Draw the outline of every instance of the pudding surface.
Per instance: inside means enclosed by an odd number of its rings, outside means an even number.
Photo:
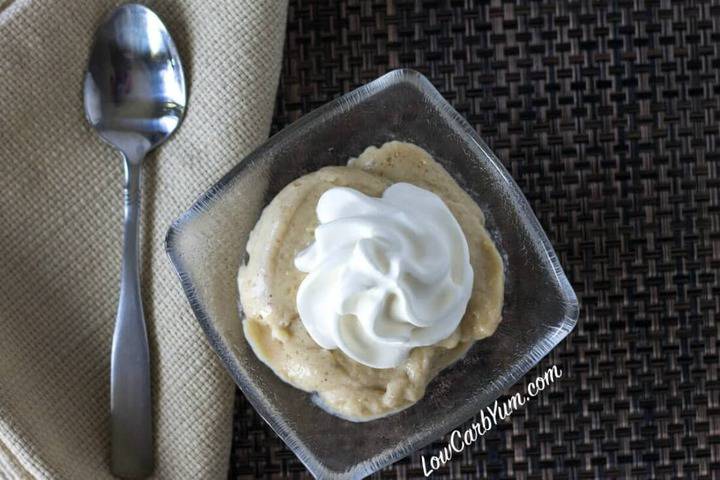
[[[239,271],[238,282],[241,303],[244,311],[243,331],[256,355],[283,380],[304,391],[317,392],[320,405],[333,414],[354,421],[367,421],[393,413],[408,407],[422,398],[429,382],[443,369],[462,357],[475,341],[492,335],[501,319],[504,274],[501,257],[484,227],[484,216],[479,206],[426,151],[412,144],[400,142],[389,142],[380,147],[369,147],[357,158],[351,159],[345,167],[326,167],[297,179],[282,190],[265,209],[250,236],[247,246],[249,258]],[[447,337],[431,345],[413,347],[394,368],[374,368],[352,359],[340,349],[324,349],[310,336],[298,312],[298,289],[308,274],[295,267],[295,258],[312,244],[319,221],[317,214],[318,201],[325,192],[336,187],[347,187],[370,197],[381,197],[390,185],[407,183],[436,194],[456,219],[466,240],[473,274],[469,301],[458,325]]]

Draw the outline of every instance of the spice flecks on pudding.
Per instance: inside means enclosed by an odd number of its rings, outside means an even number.
[[[317,393],[324,408],[336,415],[356,421],[370,420],[405,409],[423,397],[427,385],[441,370],[461,358],[474,342],[493,334],[501,318],[503,295],[503,271],[501,257],[484,227],[484,216],[479,206],[426,151],[410,143],[391,142],[379,147],[370,147],[343,167],[326,167],[293,181],[268,204],[246,244],[250,259],[239,271],[238,281],[245,335],[256,354],[283,380],[303,390]]]

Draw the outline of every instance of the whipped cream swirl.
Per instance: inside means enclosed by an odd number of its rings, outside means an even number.
[[[315,231],[315,241],[295,257],[295,267],[308,274],[301,283],[296,299],[299,315],[306,329],[317,344],[326,349],[339,348],[349,357],[365,365],[376,368],[391,368],[400,365],[408,356],[413,347],[432,345],[445,339],[456,329],[464,314],[472,292],[473,278],[467,242],[459,224],[442,200],[433,193],[407,183],[395,183],[384,191],[382,198],[371,197],[350,188],[341,187],[331,188],[320,197],[316,210],[319,224]]]

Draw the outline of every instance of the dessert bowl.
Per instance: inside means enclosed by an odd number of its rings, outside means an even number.
[[[234,167],[169,228],[166,247],[194,311],[210,343],[247,399],[316,477],[363,477],[427,444],[472,417],[516,382],[574,328],[579,312],[576,297],[547,238],[521,191],[496,157],[468,123],[448,104],[426,78],[413,70],[396,70],[306,115],[276,135]],[[439,374],[430,384],[424,397],[412,407],[379,420],[356,424],[329,414],[317,406],[312,396],[285,383],[255,355],[241,332],[242,307],[239,303],[236,279],[250,233],[264,208],[287,183],[327,165],[342,165],[371,145],[379,146],[390,140],[404,140],[426,149],[479,204],[486,216],[486,226],[504,260],[505,276],[503,319],[494,335],[476,343],[462,359]]]

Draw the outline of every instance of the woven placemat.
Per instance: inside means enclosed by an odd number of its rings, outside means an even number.
[[[583,306],[575,331],[517,386],[518,390],[554,363],[561,367],[565,376],[435,474],[435,478],[651,478],[718,478],[720,474],[720,391],[718,375],[717,274],[720,267],[720,5],[709,2],[625,1],[563,4],[552,0],[535,2],[423,1],[291,1],[284,66],[275,119],[276,130],[332,99],[392,69],[407,65],[424,73],[491,146],[524,191],[556,249]],[[238,394],[230,478],[307,476],[306,470]],[[433,455],[449,441],[447,437],[377,474],[382,478],[423,478],[421,455]]]

